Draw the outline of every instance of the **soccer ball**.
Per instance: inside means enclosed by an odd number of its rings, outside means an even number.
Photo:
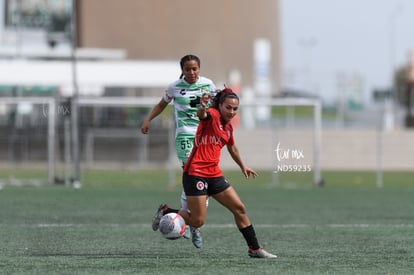
[[[159,231],[161,232],[162,236],[168,239],[172,240],[180,238],[184,235],[186,229],[186,225],[185,221],[182,216],[176,213],[168,213],[161,218],[159,226]]]

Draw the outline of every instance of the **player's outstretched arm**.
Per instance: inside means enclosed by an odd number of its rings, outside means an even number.
[[[239,151],[235,143],[232,145],[227,145],[227,148],[232,158],[239,166],[242,171],[242,172],[245,177],[245,178],[249,178],[251,175],[254,178],[259,175],[254,171],[254,170],[244,165],[243,161],[241,159]]]
[[[152,110],[151,111],[145,119],[141,127],[141,132],[144,134],[148,134],[149,130],[149,127],[151,120],[158,116],[164,110],[168,104],[169,103],[165,102],[163,98],[152,108]]]

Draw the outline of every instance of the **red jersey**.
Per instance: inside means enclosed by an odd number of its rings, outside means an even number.
[[[211,107],[207,112],[208,113],[207,118],[200,121],[194,141],[194,146],[192,152],[187,161],[184,167],[184,171],[190,175],[203,177],[206,178],[222,177],[222,172],[219,166],[222,146],[223,147],[228,144],[234,145],[233,130],[231,123],[222,124],[219,111]]]

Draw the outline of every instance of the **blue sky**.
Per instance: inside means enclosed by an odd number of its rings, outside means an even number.
[[[385,88],[390,85],[391,78],[390,74],[393,67],[405,65],[408,61],[408,51],[414,50],[414,1],[409,0],[281,0],[282,64],[283,73],[282,78],[285,86],[306,90],[323,97],[327,103],[335,102],[342,93],[352,94],[356,93],[364,103],[369,102],[371,91],[377,88]]]

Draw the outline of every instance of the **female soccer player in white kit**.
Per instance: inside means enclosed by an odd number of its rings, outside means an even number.
[[[200,104],[201,97],[206,94],[214,97],[216,88],[212,80],[205,77],[200,76],[200,59],[194,55],[186,55],[180,59],[180,65],[182,73],[179,79],[175,81],[168,86],[162,99],[153,108],[144,121],[141,127],[141,132],[146,135],[149,131],[149,127],[151,120],[158,116],[165,108],[169,103],[173,101],[174,106],[176,133],[175,142],[176,140],[176,150],[178,158],[183,166],[187,160],[192,150],[194,139],[197,129],[199,123],[199,119],[197,115],[197,110]],[[199,228],[191,228],[192,241],[195,247],[202,248],[202,236]],[[181,209],[188,211],[186,198],[184,190],[181,195]],[[190,237],[187,232],[185,237]],[[158,229],[153,227],[154,231]]]

